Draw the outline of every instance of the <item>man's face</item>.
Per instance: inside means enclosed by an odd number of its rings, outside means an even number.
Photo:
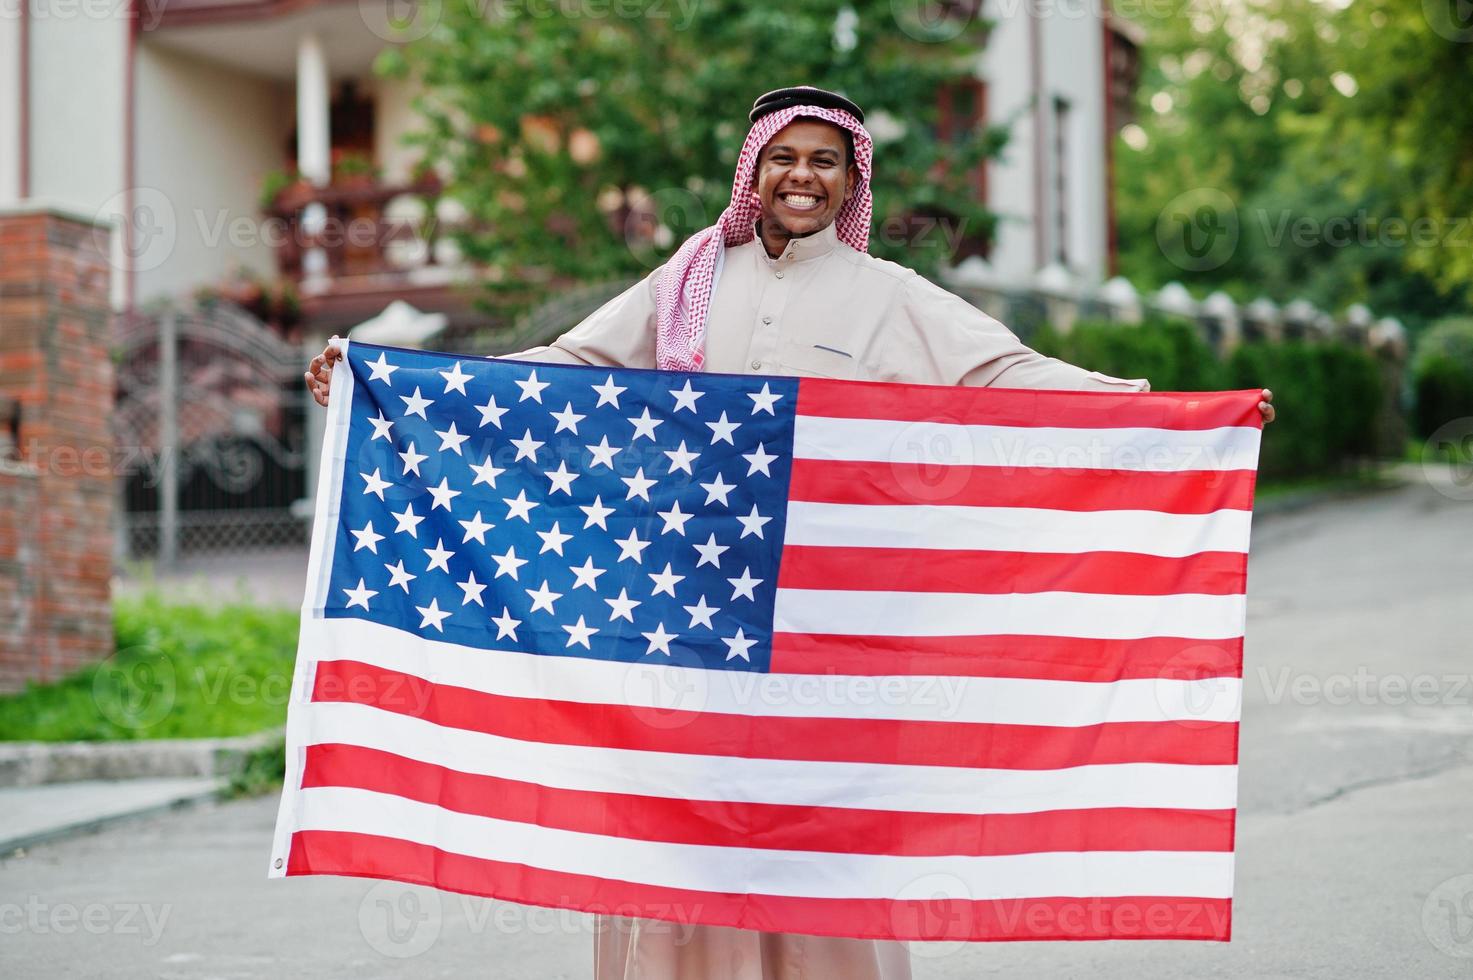
[[[839,126],[814,120],[797,119],[776,134],[760,152],[754,182],[761,202],[764,236],[770,231],[781,231],[792,237],[808,235],[823,229],[832,223],[858,178],[857,168],[846,165],[846,146]]]

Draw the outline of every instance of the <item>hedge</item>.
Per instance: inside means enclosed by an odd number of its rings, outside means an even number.
[[[1382,445],[1380,412],[1386,404],[1382,368],[1374,354],[1360,347],[1332,341],[1249,342],[1238,345],[1225,360],[1219,357],[1190,322],[1156,318],[1135,326],[1099,321],[1079,321],[1067,335],[1044,327],[1030,339],[1034,349],[1086,368],[1117,376],[1149,378],[1154,391],[1192,391],[1270,388],[1278,414],[1263,443],[1260,471],[1265,478],[1300,478],[1344,470],[1369,457],[1396,451]]]
[[[1412,364],[1413,385],[1416,407],[1414,418],[1418,436],[1429,437],[1443,424],[1456,419],[1473,417],[1473,318],[1449,318],[1432,324],[1419,340]]]

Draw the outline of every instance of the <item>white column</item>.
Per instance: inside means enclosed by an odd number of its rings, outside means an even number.
[[[16,204],[20,199],[20,100],[23,83],[21,78],[20,35],[19,19],[15,16],[2,16],[0,20],[0,206]]]
[[[305,179],[318,186],[326,186],[331,180],[330,93],[328,67],[321,40],[315,33],[302,35],[298,42],[296,81],[297,123],[297,162],[299,171]],[[320,248],[308,249],[303,258],[304,286],[324,282],[327,270],[327,256]],[[306,207],[302,220],[302,231],[315,234],[322,231],[326,224],[326,212],[322,204],[314,203]]]

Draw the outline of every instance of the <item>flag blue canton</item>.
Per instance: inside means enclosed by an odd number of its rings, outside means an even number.
[[[770,661],[774,601],[786,516],[798,382],[791,379],[592,368],[452,356],[353,343],[339,372],[353,372],[350,420],[325,617],[358,617],[459,645],[550,655],[765,671]]]

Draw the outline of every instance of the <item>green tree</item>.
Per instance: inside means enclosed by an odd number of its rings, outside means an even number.
[[[457,237],[464,254],[530,300],[562,283],[644,272],[668,256],[688,234],[715,221],[726,203],[751,101],[761,91],[789,84],[811,84],[842,91],[864,106],[877,141],[873,251],[929,272],[951,257],[946,233],[909,215],[944,215],[969,238],[989,235],[994,220],[967,185],[966,172],[1000,149],[1004,135],[994,127],[938,138],[938,89],[967,75],[985,26],[978,21],[899,25],[893,0],[793,0],[778,7],[723,0],[690,4],[633,0],[628,4],[567,6],[554,16],[521,4],[444,3],[435,28],[380,64],[380,71],[418,76],[427,92],[417,106],[426,126],[419,139],[428,158],[449,165],[449,193],[467,208],[471,222]]]

